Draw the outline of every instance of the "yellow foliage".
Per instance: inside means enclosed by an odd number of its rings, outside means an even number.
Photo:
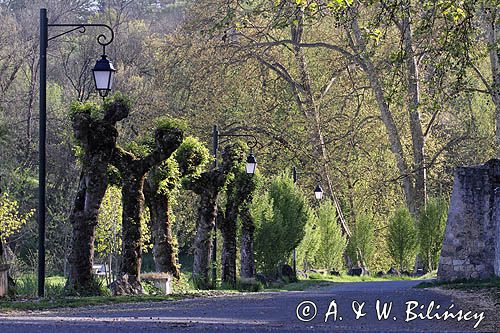
[[[10,199],[7,193],[2,193],[4,194],[0,194],[0,242],[5,242],[8,237],[9,237],[21,229],[22,226],[27,223],[27,220],[32,217],[34,212],[31,211],[24,215],[19,213],[19,206],[17,201]]]

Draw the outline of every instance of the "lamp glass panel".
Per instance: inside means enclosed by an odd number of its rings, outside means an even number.
[[[249,174],[253,174],[255,173],[256,165],[258,164],[254,163],[247,162],[246,165],[246,173]]]
[[[113,76],[114,73],[109,71],[94,71],[94,76],[97,90],[109,90],[111,87]]]

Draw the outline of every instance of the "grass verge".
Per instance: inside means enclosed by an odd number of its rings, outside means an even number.
[[[428,288],[440,286],[447,289],[454,289],[468,291],[478,291],[483,290],[490,291],[496,301],[500,301],[500,277],[493,277],[493,278],[481,280],[476,279],[464,280],[458,280],[451,282],[438,281],[428,282],[422,282],[414,288]]]
[[[100,296],[78,297],[69,297],[53,298],[35,299],[31,298],[15,300],[4,300],[0,301],[0,312],[10,311],[45,310],[59,308],[71,308],[87,306],[106,305],[114,304],[131,303],[150,302],[173,301],[183,299],[213,296],[230,294],[235,292],[227,291],[194,291],[189,293],[175,294],[163,296],[152,296],[148,295],[134,296]]]

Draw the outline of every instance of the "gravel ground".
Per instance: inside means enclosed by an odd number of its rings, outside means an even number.
[[[390,281],[378,282],[343,283],[319,290],[298,292],[264,293],[254,293],[153,303],[126,304],[45,311],[21,312],[0,315],[0,333],[39,332],[130,332],[134,333],[161,332],[297,332],[307,331],[332,332],[454,332],[490,331],[495,312],[485,313],[485,317],[475,330],[473,326],[479,321],[477,310],[470,304],[456,303],[453,295],[443,293],[436,289],[412,289],[419,281]],[[442,314],[447,310],[454,315],[463,309],[462,314],[472,311],[458,322],[458,318],[424,319],[419,317],[406,321],[420,314],[424,318],[432,301],[434,301],[434,310],[430,311],[430,315]],[[391,312],[386,319],[377,319],[377,299],[382,304],[392,302]],[[407,313],[407,305],[416,307]],[[329,309],[331,313],[325,323],[325,316]],[[353,307],[360,314],[357,320]]]

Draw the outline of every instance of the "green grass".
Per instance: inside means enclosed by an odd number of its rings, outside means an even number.
[[[56,276],[46,278],[45,285],[46,297],[42,299],[37,298],[37,277],[33,274],[25,274],[16,280],[16,297],[13,299],[8,299],[0,300],[0,312],[4,311],[23,310],[41,310],[59,308],[70,308],[86,306],[103,305],[126,303],[151,302],[171,301],[188,298],[203,297],[236,293],[238,291],[230,290],[217,290],[205,291],[195,290],[189,282],[189,275],[182,274],[180,280],[174,280],[173,284],[174,294],[168,295],[153,295],[127,296],[85,296],[77,297],[67,296],[64,289],[66,282],[66,277]],[[150,286],[145,285],[145,289]]]
[[[331,286],[336,283],[359,282],[388,281],[415,280],[432,278],[435,277],[435,272],[419,277],[397,276],[384,276],[380,277],[372,276],[354,276],[344,275],[336,276],[317,273],[313,273],[309,274],[308,279],[302,279],[297,282],[291,283],[273,283],[270,287],[265,289],[265,291],[302,291],[315,288],[319,288]]]
[[[493,278],[481,280],[477,279],[462,280],[458,280],[451,282],[440,281],[426,282],[422,282],[414,288],[429,288],[434,287],[441,286],[448,289],[453,289],[471,291],[476,291],[485,290],[490,291],[496,300],[500,301],[500,277],[493,277]]]
[[[151,295],[129,296],[100,296],[78,297],[64,297],[37,299],[32,298],[26,299],[10,300],[4,300],[0,301],[0,312],[19,310],[44,310],[58,308],[71,308],[87,306],[106,305],[128,303],[153,302],[170,301],[192,298],[231,294],[231,291],[193,291],[188,293],[173,294],[164,296]]]

